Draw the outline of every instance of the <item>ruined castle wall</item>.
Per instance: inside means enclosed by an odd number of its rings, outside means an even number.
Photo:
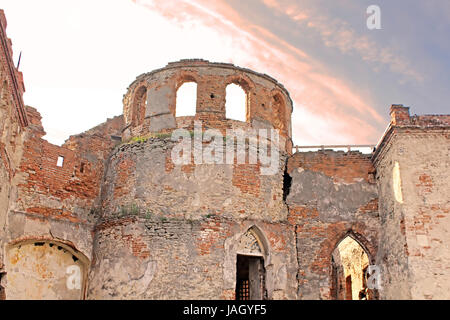
[[[236,256],[239,245],[239,240],[249,227],[256,225],[266,237],[268,251],[265,256],[266,282],[269,297],[275,299],[296,299],[295,281],[296,267],[293,231],[289,225],[244,219],[235,221],[219,216],[204,217],[194,220],[154,217],[156,216],[132,216],[105,222],[96,228],[95,254],[89,280],[88,299],[234,299],[236,282]]]
[[[133,82],[124,98],[124,109],[125,127],[123,133],[123,140],[127,141],[132,137],[143,136],[151,132],[167,132],[179,127],[192,129],[194,120],[200,120],[205,127],[220,129],[225,129],[249,127],[258,128],[274,128],[280,130],[280,143],[284,151],[290,151],[292,147],[291,135],[292,131],[291,124],[292,102],[286,89],[274,79],[266,75],[260,74],[248,69],[240,68],[230,64],[218,63],[211,63],[207,61],[194,59],[170,63],[166,67],[140,76]],[[225,107],[226,99],[226,86],[232,83],[238,84],[247,93],[246,123],[227,119]],[[176,112],[176,91],[186,81],[192,81],[197,83],[197,93],[196,112],[195,116],[175,118]]]
[[[303,299],[328,299],[332,298],[331,292],[333,288],[332,269],[332,255],[335,248],[346,236],[350,236],[358,242],[369,255],[369,260],[373,262],[377,252],[379,223],[378,222],[378,194],[373,175],[374,170],[370,160],[370,156],[356,152],[326,151],[297,153],[288,159],[288,173],[292,179],[287,202],[289,209],[288,221],[295,227],[298,265],[298,298]]]
[[[134,207],[147,211],[151,214],[166,217],[183,217],[187,219],[194,219],[207,215],[217,215],[239,219],[245,218],[260,219],[271,221],[279,221],[286,220],[288,210],[283,202],[283,170],[286,157],[282,153],[276,163],[277,169],[273,174],[261,175],[262,164],[196,164],[192,162],[185,165],[175,165],[171,158],[172,148],[179,143],[172,142],[170,137],[165,138],[150,138],[144,142],[138,142],[130,144],[124,144],[117,148],[110,157],[103,190],[103,217],[116,217],[123,212],[132,211]]]
[[[405,220],[404,211],[399,207],[399,203],[395,199],[395,193],[398,192],[398,184],[394,185],[394,175],[398,183],[398,172],[394,172],[396,165],[396,159],[390,157],[386,157],[376,165],[377,169],[377,182],[380,196],[379,209],[381,226],[378,256],[376,260],[381,269],[382,288],[380,290],[380,297],[383,299],[411,299],[410,290],[410,285],[411,281],[409,272],[408,261],[408,249],[406,239]],[[399,153],[394,144],[389,147],[389,152],[393,155]]]
[[[82,134],[70,137],[63,146],[56,146],[41,138],[44,134],[39,113],[34,108],[26,107],[29,124],[25,133],[23,145],[24,152],[15,179],[15,190],[6,221],[5,242],[3,250],[8,259],[6,265],[7,278],[6,290],[8,298],[14,299],[21,298],[64,299],[85,298],[87,274],[92,254],[93,234],[92,230],[98,218],[100,187],[104,171],[105,159],[117,141],[110,136],[119,135],[123,124],[122,117],[116,117]],[[72,264],[81,267],[82,288],[68,290],[65,282],[71,274],[65,274],[73,255],[79,259]],[[29,283],[36,280],[34,291],[22,291],[23,283]],[[63,157],[62,166],[57,165],[57,158]],[[50,247],[49,242],[57,248],[64,247],[63,251]],[[32,274],[32,270],[40,270],[40,273]],[[17,274],[18,268],[23,269],[23,273]],[[67,257],[62,252],[71,252]],[[32,245],[41,242],[46,245]],[[45,254],[36,252],[44,250]],[[35,268],[42,265],[41,269]]]
[[[18,169],[23,150],[22,143],[27,120],[24,114],[22,95],[25,90],[23,83],[22,75],[15,67],[12,58],[12,45],[11,41],[6,34],[6,27],[7,25],[3,10],[0,10],[0,300],[5,298],[5,257],[3,248],[7,241],[6,236],[8,209],[13,200],[15,174]]]
[[[40,116],[34,108],[28,108],[29,118],[36,123],[31,125],[25,145],[25,154],[21,166],[22,175],[19,184],[18,197],[15,205],[11,210],[57,219],[64,219],[74,222],[94,222],[95,218],[92,211],[95,199],[99,196],[101,181],[104,169],[104,160],[110,150],[114,147],[115,143],[108,131],[115,127],[118,133],[121,127],[121,118],[117,117],[98,127],[96,133],[87,133],[77,136],[72,136],[62,147],[49,143],[40,137],[44,134],[40,121]],[[58,157],[63,157],[62,166],[57,165]]]
[[[265,258],[267,277],[267,289],[271,298],[296,299],[296,268],[294,235],[292,226],[287,223],[287,209],[283,202],[283,172],[285,156],[279,158],[279,167],[274,175],[261,175],[260,165],[244,164],[199,164],[175,165],[171,158],[171,151],[175,144],[168,138],[150,138],[146,141],[124,144],[116,149],[111,156],[102,192],[103,206],[102,216],[105,222],[97,226],[94,249],[95,254],[88,293],[88,298],[127,298],[196,299],[233,299],[236,282],[236,252],[240,238],[252,224],[258,227],[267,245]]]
[[[381,198],[380,208],[381,228],[379,257],[377,259],[382,267],[383,290],[381,295],[388,299],[448,299],[450,274],[448,268],[450,253],[447,243],[449,238],[449,221],[450,203],[447,194],[450,189],[449,164],[450,149],[448,128],[450,123],[448,116],[420,116],[410,117],[407,108],[397,107],[392,110],[392,132],[387,136],[382,152],[377,158],[377,176]]]
[[[132,298],[195,299],[233,299],[235,294],[237,257],[240,240],[252,226],[257,229],[265,249],[260,253],[265,263],[268,298],[296,298],[296,268],[294,235],[292,226],[287,223],[287,208],[283,200],[283,173],[291,139],[290,116],[292,105],[286,90],[271,77],[227,64],[218,64],[200,60],[188,60],[170,64],[166,67],[138,77],[124,97],[124,114],[125,126],[122,137],[124,143],[115,149],[109,159],[102,189],[102,221],[95,230],[94,258],[88,293],[88,298]],[[178,165],[171,155],[178,142],[172,141],[171,134],[175,128],[185,128],[195,135],[202,134],[205,129],[216,129],[225,136],[226,129],[239,128],[249,135],[252,129],[275,128],[280,130],[280,154],[275,159],[275,169],[269,174],[264,173],[266,166],[260,161],[239,163],[236,157],[228,165],[225,160],[209,164],[207,160],[196,162],[194,152],[204,153],[207,148],[213,146],[212,142],[188,143],[192,161]],[[247,94],[247,122],[225,119],[225,87],[231,83],[239,84]],[[197,82],[196,116],[176,118],[176,91],[186,81]],[[261,153],[257,146],[252,147],[247,143],[247,156],[250,150]],[[195,130],[194,119],[201,123],[203,129]],[[220,137],[220,142],[225,146],[229,137]]]

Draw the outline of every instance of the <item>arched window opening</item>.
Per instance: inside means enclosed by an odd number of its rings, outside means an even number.
[[[247,115],[247,95],[243,88],[239,85],[232,83],[226,87],[226,102],[225,106],[226,112],[226,118],[228,119],[237,120],[245,122],[247,118],[246,113]]]
[[[283,100],[280,94],[275,94],[272,98],[272,109],[274,113],[274,126],[281,131],[285,131],[285,120],[284,113],[285,109]]]
[[[147,89],[144,87],[142,87],[137,90],[134,101],[132,112],[132,123],[134,126],[138,126],[142,124],[144,120],[145,116],[145,112],[147,108]]]
[[[195,116],[196,112],[197,96],[197,82],[184,82],[178,89],[176,95],[176,117],[183,116]]]
[[[339,300],[365,300],[369,299],[369,293],[366,280],[366,273],[369,263],[369,258],[366,252],[362,246],[350,236],[348,236],[342,240],[332,253],[332,278],[333,283],[332,288],[332,297]]]

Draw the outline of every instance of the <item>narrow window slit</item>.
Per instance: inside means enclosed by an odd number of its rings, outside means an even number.
[[[58,156],[57,160],[57,164],[55,164],[59,167],[63,167],[64,157],[62,156]]]

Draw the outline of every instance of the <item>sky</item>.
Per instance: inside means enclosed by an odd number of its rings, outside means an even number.
[[[270,75],[286,87],[293,101],[292,127],[294,145],[377,144],[389,122],[389,108],[391,104],[402,104],[409,107],[411,114],[450,114],[450,1],[444,0],[220,0],[77,0],[51,1],[2,0],[0,8],[4,9],[8,23],[7,34],[12,39],[15,63],[22,52],[19,70],[23,72],[26,90],[24,97],[25,104],[35,107],[41,113],[47,141],[60,145],[71,135],[83,132],[122,112],[122,99],[129,85],[137,76],[181,59],[200,58],[215,62],[226,62]],[[366,24],[371,15],[366,9],[371,5],[379,6],[381,29],[369,29]]]

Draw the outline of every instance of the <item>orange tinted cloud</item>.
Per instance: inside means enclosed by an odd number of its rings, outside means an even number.
[[[174,2],[168,1],[134,0],[137,4],[142,5],[151,10],[155,10],[167,18],[180,25],[194,21],[201,24],[205,27],[215,29],[223,38],[233,38],[233,53],[227,61],[269,74],[281,82],[289,91],[294,102],[293,127],[294,143],[305,144],[366,143],[374,143],[381,136],[380,128],[386,121],[373,107],[368,97],[361,96],[343,81],[327,74],[326,68],[319,62],[296,46],[277,37],[268,29],[249,21],[232,7],[224,1],[184,0]],[[295,21],[303,21],[308,19],[308,14],[291,5],[285,8],[286,13]],[[263,0],[266,4],[273,7],[277,6],[277,2],[273,0]],[[343,33],[342,37],[352,37]]]
[[[329,47],[335,47],[345,54],[357,53],[361,60],[372,63],[372,68],[377,72],[379,64],[384,64],[392,71],[401,75],[406,79],[418,82],[424,82],[423,76],[413,68],[412,64],[408,62],[406,58],[399,55],[394,48],[386,47],[379,47],[375,42],[370,40],[366,35],[359,35],[349,26],[347,22],[336,17],[325,16],[321,14],[320,8],[314,8],[314,1],[303,1],[303,3],[307,3],[309,7],[301,6],[295,1],[291,0],[282,1],[272,0],[263,0],[264,4],[272,9],[282,13],[289,17],[300,26],[306,24],[306,26],[318,32],[323,43]]]

